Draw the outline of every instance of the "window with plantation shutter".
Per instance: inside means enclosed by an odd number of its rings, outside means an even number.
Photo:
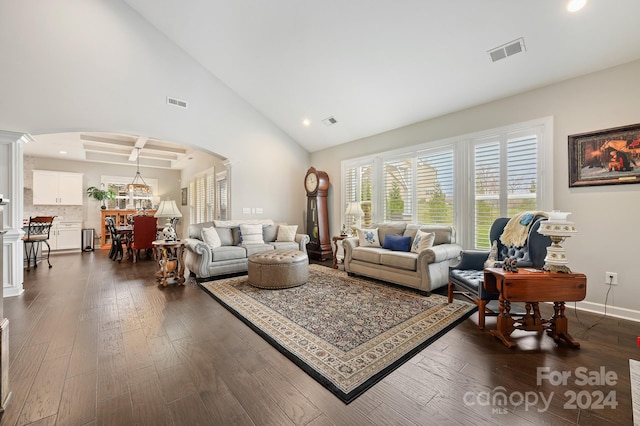
[[[196,190],[195,195],[195,209],[196,223],[200,223],[205,221],[205,212],[206,210],[205,205],[206,201],[205,196],[205,176],[200,176],[195,179],[195,186]]]
[[[203,173],[192,178],[189,183],[188,197],[188,201],[190,216],[190,223],[198,223],[212,221],[215,217],[215,190],[216,192],[214,168],[212,168]]]
[[[489,249],[491,244],[488,238],[489,228],[497,217],[510,217],[522,211],[550,210],[552,206],[553,162],[551,143],[553,132],[553,119],[549,117],[440,141],[436,141],[383,153],[342,161],[343,195],[343,210],[349,202],[360,201],[365,212],[362,227],[381,221],[402,221],[414,223],[451,225],[456,229],[456,241],[467,249]]]
[[[413,165],[414,163],[412,158],[404,158],[402,159],[385,161],[383,167],[384,208],[384,219],[388,221],[412,221],[413,207],[413,189],[414,185],[413,172]]]
[[[417,223],[453,225],[455,193],[454,180],[454,158],[453,149],[449,148],[441,151],[425,152],[419,153],[416,162],[416,189]]]
[[[215,218],[215,175],[212,173],[208,173],[205,178],[206,179],[205,186],[206,195],[205,216],[205,221],[213,221]]]
[[[519,212],[538,210],[537,192],[538,182],[538,166],[537,161],[538,139],[535,134],[502,134],[490,140],[477,141],[474,145],[474,167],[475,249],[490,249],[491,243],[488,239],[489,229],[494,220],[499,217],[510,217]]]
[[[347,206],[352,202],[359,201],[364,215],[359,221],[350,217],[345,219],[345,225],[349,227],[354,226],[369,227],[372,222],[372,198],[372,174],[373,164],[370,162],[363,164],[355,165],[345,168],[343,173],[344,179],[344,204],[343,213]]]
[[[220,220],[229,220],[228,211],[227,204],[228,206],[228,186],[227,171],[216,174],[216,195],[217,203],[216,207],[217,213],[217,218]]]
[[[189,183],[188,188],[188,204],[190,216],[190,223],[197,223],[196,219],[195,206],[195,180],[191,180]]]

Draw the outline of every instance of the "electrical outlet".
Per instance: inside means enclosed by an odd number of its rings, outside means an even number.
[[[618,276],[617,272],[605,272],[605,283],[606,285],[610,285],[617,286],[618,284]]]

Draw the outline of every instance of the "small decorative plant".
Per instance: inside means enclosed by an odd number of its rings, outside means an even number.
[[[93,186],[86,189],[88,197],[102,202],[101,209],[106,209],[105,201],[115,199],[116,195],[114,191],[110,189],[109,190],[101,189]]]

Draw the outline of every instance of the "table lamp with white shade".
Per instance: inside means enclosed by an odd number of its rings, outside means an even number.
[[[174,200],[164,200],[160,202],[160,203],[156,212],[154,216],[157,218],[166,218],[167,222],[165,226],[162,231],[162,235],[165,240],[170,241],[175,241],[177,238],[176,232],[172,225],[171,220],[174,218],[178,218],[182,217],[182,215],[176,204]]]
[[[568,238],[578,233],[574,223],[567,220],[567,216],[572,213],[566,212],[553,211],[548,213],[548,219],[541,221],[538,231],[541,234],[549,237],[552,241],[552,245],[547,247],[547,252],[543,269],[552,272],[556,272],[571,273],[568,263],[565,248],[559,244],[563,242]]]
[[[364,211],[362,210],[361,203],[357,201],[349,202],[345,211],[345,218],[353,217],[352,222],[347,229],[353,234],[354,230],[358,225],[359,219],[364,216]]]

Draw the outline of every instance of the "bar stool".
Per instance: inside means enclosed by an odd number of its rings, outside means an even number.
[[[55,216],[38,216],[36,217],[30,217],[26,235],[23,238],[25,248],[25,252],[27,256],[27,270],[30,270],[31,260],[33,257],[34,267],[36,269],[38,260],[43,259],[43,254],[39,258],[37,253],[42,253],[41,246],[43,241],[46,245],[48,250],[46,258],[50,269],[52,266],[50,262],[50,246],[48,242],[51,227]]]

